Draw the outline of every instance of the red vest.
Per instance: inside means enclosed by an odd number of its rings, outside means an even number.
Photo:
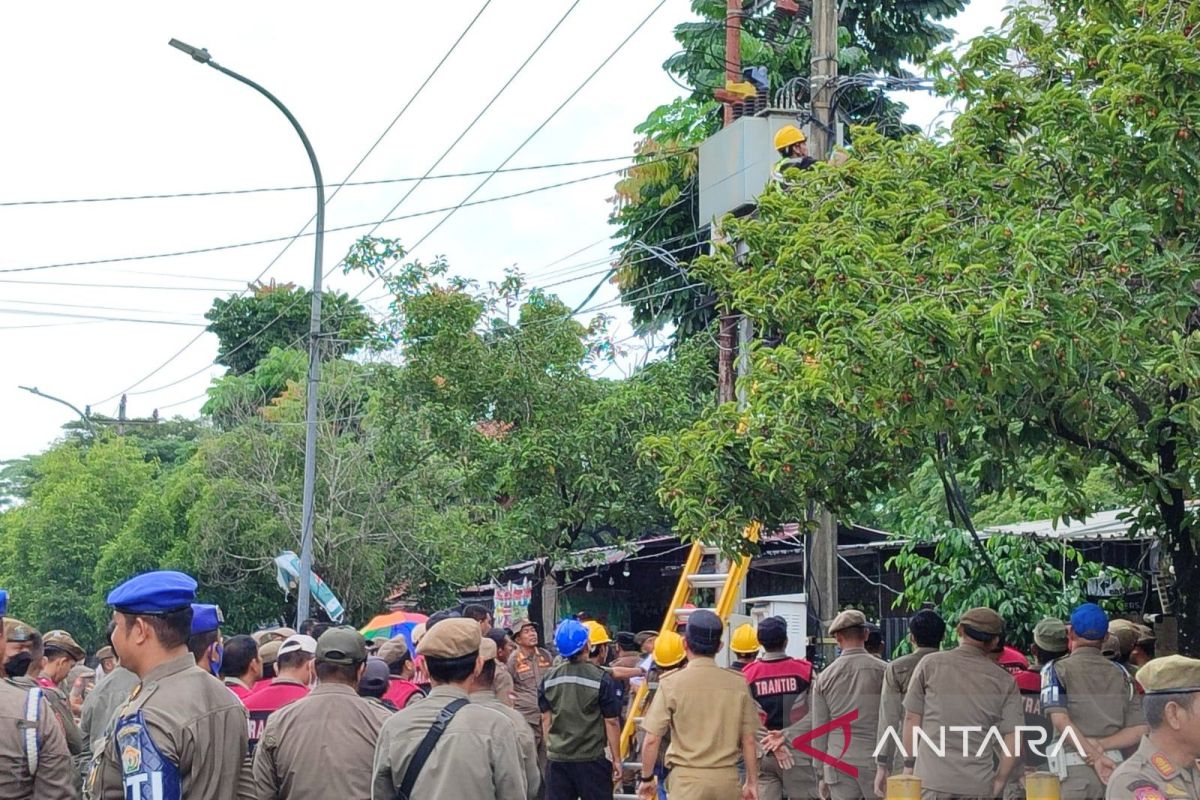
[[[397,710],[404,708],[414,696],[422,694],[420,687],[415,683],[393,676],[389,678],[388,688],[382,699],[391,702]]]
[[[780,730],[802,719],[808,713],[808,692],[813,676],[813,665],[806,660],[788,657],[778,658],[765,657],[745,666],[742,673],[747,681],[752,695],[766,715],[765,725],[770,730]]]

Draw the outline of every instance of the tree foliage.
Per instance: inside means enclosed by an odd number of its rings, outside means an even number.
[[[217,363],[228,367],[232,376],[248,373],[275,348],[289,349],[306,346],[310,322],[311,292],[288,284],[272,284],[253,285],[251,293],[215,299],[205,316],[210,322],[207,330],[219,338]],[[335,358],[358,349],[374,334],[373,323],[359,302],[342,293],[322,292],[322,358]]]
[[[623,299],[631,308],[635,324],[647,331],[673,324],[681,341],[706,328],[717,312],[716,294],[685,267],[702,252],[708,221],[697,219],[699,190],[695,148],[721,127],[721,107],[713,100],[713,90],[725,86],[725,3],[714,0],[693,0],[692,9],[699,19],[678,24],[674,33],[683,50],[666,60],[663,68],[687,89],[687,95],[656,109],[634,130],[640,138],[635,148],[637,162],[617,184],[612,222],[618,227],[617,278]],[[966,0],[849,0],[843,3],[839,31],[839,69],[842,75],[865,71],[904,75],[903,61],[922,62],[938,45],[950,40],[950,31],[938,22],[951,17],[966,5]],[[741,43],[742,65],[765,67],[772,92],[810,74],[811,48],[808,18],[783,22],[769,13],[744,19]],[[855,123],[876,125],[892,136],[912,131],[899,121],[905,107],[888,99],[881,91],[849,88],[838,92],[838,105]],[[807,83],[799,82],[794,93],[799,108],[808,102]]]
[[[726,235],[749,244],[749,257],[736,264],[728,244],[693,268],[737,307],[782,334],[782,345],[755,351],[746,414],[722,406],[680,438],[653,442],[666,478],[663,494],[684,532],[736,544],[745,521],[794,519],[810,497],[843,512],[930,460],[945,483],[975,461],[1001,487],[1030,467],[1067,488],[1059,512],[1077,516],[1096,504],[1082,492],[1095,465],[1108,465],[1135,527],[1158,532],[1168,546],[1179,583],[1181,650],[1200,652],[1200,602],[1195,507],[1200,410],[1193,387],[1200,376],[1196,199],[1200,184],[1194,120],[1200,117],[1200,59],[1192,35],[1200,10],[1170,2],[1059,1],[1018,6],[1002,31],[977,40],[961,55],[938,60],[941,86],[966,106],[943,142],[918,138],[890,141],[873,131],[859,129],[849,161],[812,168],[796,186],[763,197],[758,218],[727,222]]]

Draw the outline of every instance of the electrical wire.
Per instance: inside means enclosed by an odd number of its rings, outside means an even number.
[[[429,73],[404,105],[343,180],[342,184],[350,180],[383,139],[404,115],[416,100],[421,95],[493,1],[485,0],[484,4],[468,23],[446,52]],[[204,335],[202,330],[165,361],[125,390],[116,393],[99,402],[106,402],[124,394],[155,375],[194,345]],[[316,218],[315,212],[298,232],[258,274],[239,295],[243,295],[269,271]],[[338,194],[342,187],[338,185],[325,203],[326,208]]]
[[[448,209],[446,215],[419,239],[407,252],[414,251],[458,211],[469,204],[470,199],[494,177],[498,170],[503,168],[566,107],[625,46],[665,4],[667,0],[661,0],[650,12],[584,80],[567,96],[533,132],[529,135],[459,203]],[[500,90],[485,107],[485,112],[498,98],[562,24],[582,0],[576,0],[526,59],[522,63]],[[232,354],[251,342],[291,310],[290,306],[283,310],[271,321],[228,351],[226,355]],[[481,116],[481,112],[430,169],[430,173],[460,140],[466,136]],[[385,270],[371,279],[352,299],[356,300],[372,286],[387,274]],[[366,236],[370,236],[396,209],[411,193],[412,193],[411,189]],[[161,388],[167,388],[187,380],[210,368],[211,364],[195,372]],[[342,262],[338,262],[327,274],[331,274]],[[144,394],[155,390],[146,390],[135,394]]]
[[[503,195],[499,195],[453,205],[386,217],[382,220],[355,223],[325,228],[325,234],[371,227],[368,236],[384,224],[454,211],[465,208],[513,199],[532,194],[587,182],[623,172],[622,168],[549,184]],[[298,234],[178,251],[90,260],[18,267],[0,268],[0,273],[17,273],[135,261],[139,261],[220,252],[294,240],[298,238],[315,236],[315,233],[308,232]],[[326,277],[335,271],[330,270]],[[262,272],[256,279],[262,277]]]
[[[21,280],[0,278],[0,284],[40,286],[57,286],[81,288],[116,289],[129,289],[163,291],[184,291],[214,293],[218,293],[222,290],[218,287],[182,286],[170,286],[135,284],[113,284],[61,281]]]
[[[42,200],[0,201],[0,207],[36,206],[195,198],[249,195],[264,193],[279,193],[314,189],[315,185],[297,185],[293,186],[263,187],[229,190],[196,191],[153,194],[122,195]],[[357,181],[346,181],[326,185],[334,188],[377,186],[425,181],[432,181],[482,176],[491,173],[489,169],[448,173],[432,174],[423,177],[413,176]],[[636,158],[636,153],[627,155],[511,167],[497,171],[503,174],[516,173],[625,161]],[[664,151],[664,155],[672,155],[686,151]]]
[[[169,320],[158,320],[88,315],[64,312],[57,312],[37,311],[22,309],[10,309],[0,307],[0,314],[7,314],[37,316],[119,322],[153,324],[190,327],[205,327],[205,323],[197,323]]]

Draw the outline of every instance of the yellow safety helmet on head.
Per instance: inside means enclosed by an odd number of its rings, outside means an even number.
[[[785,125],[776,132],[774,138],[774,146],[776,150],[781,150],[795,144],[806,141],[806,136],[799,128],[793,125]]]
[[[660,668],[669,668],[677,665],[682,662],[685,656],[683,637],[672,631],[668,631],[658,636],[653,653],[654,662]]]
[[[751,624],[747,623],[738,627],[733,633],[731,643],[731,648],[735,654],[743,655],[756,654],[760,647],[755,629]]]
[[[600,645],[612,643],[612,640],[608,633],[607,629],[600,623],[596,621],[590,620],[583,623],[589,632],[588,642],[590,647],[596,647]]]

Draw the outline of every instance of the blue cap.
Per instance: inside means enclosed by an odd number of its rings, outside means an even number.
[[[218,630],[223,620],[222,612],[217,605],[191,603],[193,614],[190,635],[194,636]]]
[[[174,571],[155,571],[138,575],[119,585],[108,594],[106,603],[118,611],[136,614],[163,614],[190,606],[195,599],[196,581],[188,575]]]
[[[1071,628],[1075,635],[1081,638],[1094,641],[1103,640],[1107,635],[1109,624],[1108,615],[1095,603],[1084,603],[1076,608],[1072,613],[1070,619]]]
[[[6,616],[8,600],[9,596],[7,590],[0,589],[0,617]]]

